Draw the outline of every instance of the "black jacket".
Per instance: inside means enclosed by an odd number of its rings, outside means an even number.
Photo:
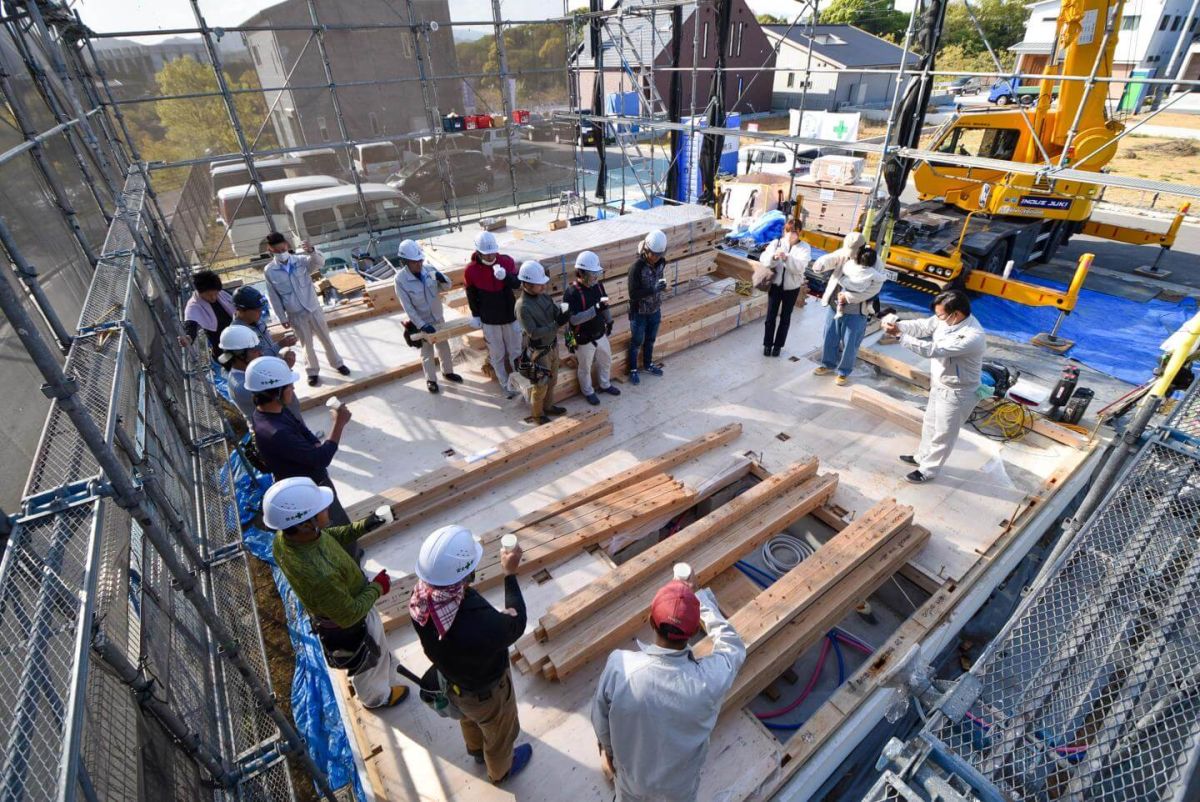
[[[628,273],[629,307],[630,314],[648,315],[660,311],[662,294],[657,288],[658,281],[664,277],[666,260],[664,259],[653,265],[640,256]]]
[[[505,576],[505,606],[518,611],[515,617],[493,608],[476,590],[468,588],[460,608],[444,638],[440,640],[432,617],[424,626],[413,623],[426,655],[447,680],[466,690],[483,691],[497,683],[509,668],[508,648],[522,636],[527,622],[526,608],[516,576]]]
[[[564,293],[563,299],[569,306],[570,322],[578,343],[585,344],[596,341],[604,337],[611,322],[611,313],[606,306],[603,311],[598,313],[595,307],[606,294],[602,281],[590,287],[585,287],[574,281]]]

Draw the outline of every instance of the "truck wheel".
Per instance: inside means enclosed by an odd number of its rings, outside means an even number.
[[[1008,257],[1009,245],[1008,240],[1001,240],[993,245],[991,249],[978,261],[973,269],[993,275],[1002,275]]]
[[[1033,105],[1034,101],[1034,97],[1027,95],[1023,95],[1018,98],[1019,104],[1023,106],[1029,106]]]
[[[997,98],[996,102],[998,105],[1005,106],[1009,105],[1012,101],[1011,96],[1007,95],[1002,95]]]

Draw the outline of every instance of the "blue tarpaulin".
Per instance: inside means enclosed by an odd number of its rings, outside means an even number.
[[[786,218],[783,212],[776,210],[771,210],[760,215],[747,227],[726,234],[726,239],[740,244],[742,240],[749,238],[754,240],[756,244],[763,245],[781,236]]]
[[[255,557],[269,565],[286,614],[289,634],[295,656],[293,680],[290,697],[293,719],[315,763],[326,772],[330,786],[335,789],[352,785],[356,800],[365,800],[366,796],[356,770],[348,734],[344,728],[321,648],[308,617],[286,578],[274,562],[271,546],[274,533],[255,527],[254,522],[261,507],[263,495],[272,483],[272,476],[258,471],[246,462],[239,451],[233,451],[225,469],[226,475],[232,475],[245,548]],[[214,363],[213,380],[219,392],[228,399],[228,389],[224,374]]]
[[[1076,343],[1065,355],[1103,373],[1136,385],[1150,378],[1161,354],[1159,347],[1162,341],[1187,321],[1196,311],[1196,302],[1190,298],[1177,302],[1154,300],[1138,302],[1085,289],[1080,292],[1076,308],[1066,317],[1058,335]],[[987,295],[972,297],[972,310],[988,333],[1019,342],[1027,342],[1038,333],[1050,331],[1058,315],[1057,309],[1046,307],[1029,307]],[[888,282],[883,293],[885,304],[928,312],[931,296]],[[1026,274],[1018,277],[1028,283],[1065,290],[1064,284]]]

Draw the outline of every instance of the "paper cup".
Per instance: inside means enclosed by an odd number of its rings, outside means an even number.
[[[375,510],[375,515],[386,523],[390,523],[394,521],[394,516],[390,505],[382,505]]]
[[[506,551],[511,551],[517,547],[518,540],[515,534],[504,534],[501,539],[501,548]]]
[[[342,402],[340,400],[337,396],[332,396],[326,403],[327,408],[336,411],[342,406]]]
[[[681,562],[675,564],[673,568],[673,575],[676,580],[687,582],[691,580],[692,576],[692,567],[687,563]]]

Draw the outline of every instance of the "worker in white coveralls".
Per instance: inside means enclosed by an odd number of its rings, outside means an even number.
[[[650,609],[650,620],[656,636],[654,644],[638,643],[639,651],[616,650],[609,655],[594,698],[591,716],[606,774],[615,776],[618,800],[625,802],[644,800],[694,800],[711,735],[727,694],[747,654],[744,642],[718,610],[717,602],[708,587],[696,592],[693,581],[674,580],[667,583],[656,593]],[[703,625],[712,643],[711,653],[697,659],[687,644]]]
[[[332,341],[321,303],[317,295],[311,274],[324,266],[324,258],[309,242],[302,243],[303,254],[291,254],[288,239],[278,232],[271,232],[266,239],[272,258],[264,268],[264,278],[272,309],[284,327],[294,331],[304,349],[307,381],[310,386],[318,386],[320,368],[314,340],[320,338],[328,361],[342,376],[351,374]]]
[[[917,354],[931,359],[931,387],[923,421],[921,440],[916,454],[899,456],[902,461],[917,467],[905,477],[911,483],[923,483],[933,479],[952,451],[962,426],[976,405],[987,336],[980,324],[972,315],[968,296],[962,290],[949,290],[938,295],[933,303],[934,315],[924,319],[884,322],[884,329],[889,334],[900,337],[900,344]]]
[[[396,293],[412,325],[423,334],[430,335],[436,332],[435,324],[445,323],[440,293],[449,290],[451,286],[450,280],[438,270],[424,263],[424,252],[415,241],[409,239],[401,242],[397,253],[404,267],[396,272],[395,283]],[[439,392],[434,356],[435,346],[422,338],[420,348],[428,392],[435,394]],[[454,383],[463,383],[462,377],[455,373],[450,345],[446,339],[436,343],[437,361],[444,377]]]

